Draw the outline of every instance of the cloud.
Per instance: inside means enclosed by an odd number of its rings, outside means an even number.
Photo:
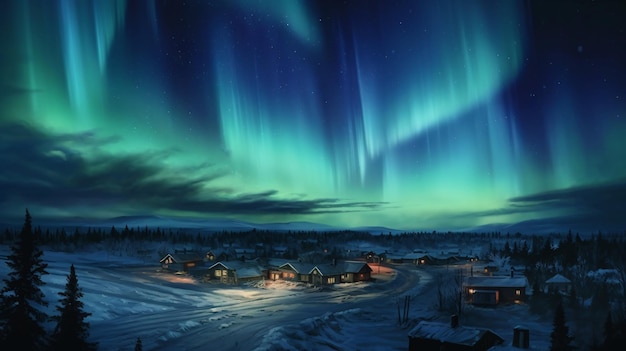
[[[274,189],[257,193],[238,194],[232,189],[217,186],[215,181],[227,176],[226,172],[215,165],[205,163],[192,166],[173,168],[164,162],[175,157],[178,151],[170,150],[137,154],[112,154],[101,151],[102,147],[121,141],[116,138],[100,138],[93,132],[72,134],[50,135],[27,125],[10,124],[0,127],[0,162],[5,170],[0,175],[0,208],[4,211],[20,211],[20,205],[70,211],[91,212],[95,216],[100,212],[125,214],[129,211],[140,213],[163,211],[173,211],[195,215],[300,215],[379,210],[387,204],[380,202],[351,202],[333,198],[313,199],[300,196],[287,198]]]
[[[551,232],[569,230],[593,231],[602,230],[622,231],[626,229],[626,179],[617,179],[613,181],[547,191],[511,198],[508,205],[502,208],[477,212],[460,213],[459,218],[518,218],[517,222],[500,226],[505,230],[527,232]]]
[[[529,204],[545,206],[573,206],[591,210],[611,211],[618,208],[624,208],[626,204],[624,200],[626,193],[626,179],[620,179],[609,182],[601,183],[555,190],[517,197],[509,199],[512,204]]]

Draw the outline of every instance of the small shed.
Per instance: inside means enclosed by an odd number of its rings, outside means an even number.
[[[458,326],[458,316],[452,316],[450,324],[437,322],[422,321],[418,324],[408,333],[409,343],[409,351],[438,351],[442,350],[451,351],[485,351],[496,345],[502,344],[505,340],[489,329],[473,327]]]
[[[546,287],[550,290],[562,292],[567,293],[571,290],[572,282],[567,278],[560,274],[557,274],[552,277],[546,281]]]

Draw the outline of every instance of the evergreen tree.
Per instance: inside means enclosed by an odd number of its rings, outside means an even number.
[[[0,292],[0,344],[3,345],[3,350],[10,350],[31,351],[44,349],[46,344],[46,336],[42,323],[47,320],[47,315],[35,306],[44,307],[48,305],[40,288],[44,283],[41,276],[49,273],[46,270],[47,266],[42,259],[43,252],[38,248],[32,229],[32,220],[28,210],[26,210],[24,225],[16,245],[11,247],[11,253],[7,258],[6,263],[11,270],[4,282],[5,286]]]
[[[569,327],[566,325],[565,320],[564,308],[561,302],[559,302],[555,311],[553,325],[554,328],[551,334],[551,351],[564,351],[571,350],[574,348],[569,344],[573,339],[569,334]]]
[[[89,324],[83,320],[91,314],[83,311],[83,304],[80,298],[84,295],[79,287],[74,265],[72,264],[70,268],[70,273],[67,278],[67,283],[64,291],[59,293],[61,297],[60,304],[56,308],[60,315],[54,317],[57,321],[57,325],[51,339],[51,345],[53,350],[97,350],[97,344],[88,342],[87,343]]]
[[[138,337],[135,345],[135,349],[133,350],[138,351],[142,351],[143,347],[142,346],[142,342],[140,337]]]

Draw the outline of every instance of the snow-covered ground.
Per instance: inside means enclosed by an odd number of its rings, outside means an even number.
[[[319,289],[286,282],[270,282],[233,287],[214,283],[201,283],[191,277],[159,272],[159,266],[136,258],[112,256],[104,252],[69,253],[45,251],[44,259],[49,265],[43,290],[50,304],[47,311],[50,316],[55,313],[54,308],[58,303],[58,293],[64,289],[70,264],[75,265],[80,287],[83,289],[85,310],[93,314],[86,320],[91,324],[91,340],[99,342],[100,350],[132,350],[138,336],[142,338],[144,350],[204,350],[218,347],[222,350],[405,350],[408,344],[407,334],[410,328],[422,319],[445,321],[447,317],[436,311],[435,304],[436,294],[429,271],[411,266],[373,267],[375,282],[336,285],[330,288]],[[531,344],[541,349],[546,345],[551,327],[550,322],[538,320],[528,313],[526,306],[509,306],[495,309],[471,309],[461,319],[478,326],[491,328],[510,342],[513,325],[524,324],[531,329]],[[398,325],[397,304],[407,295],[412,298],[408,324]],[[0,264],[0,277],[5,278],[8,271],[6,264]],[[8,247],[0,247],[0,257],[8,254]]]

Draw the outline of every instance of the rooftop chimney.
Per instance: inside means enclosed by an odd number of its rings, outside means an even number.
[[[455,328],[458,327],[458,315],[454,314],[451,317],[451,328]]]

